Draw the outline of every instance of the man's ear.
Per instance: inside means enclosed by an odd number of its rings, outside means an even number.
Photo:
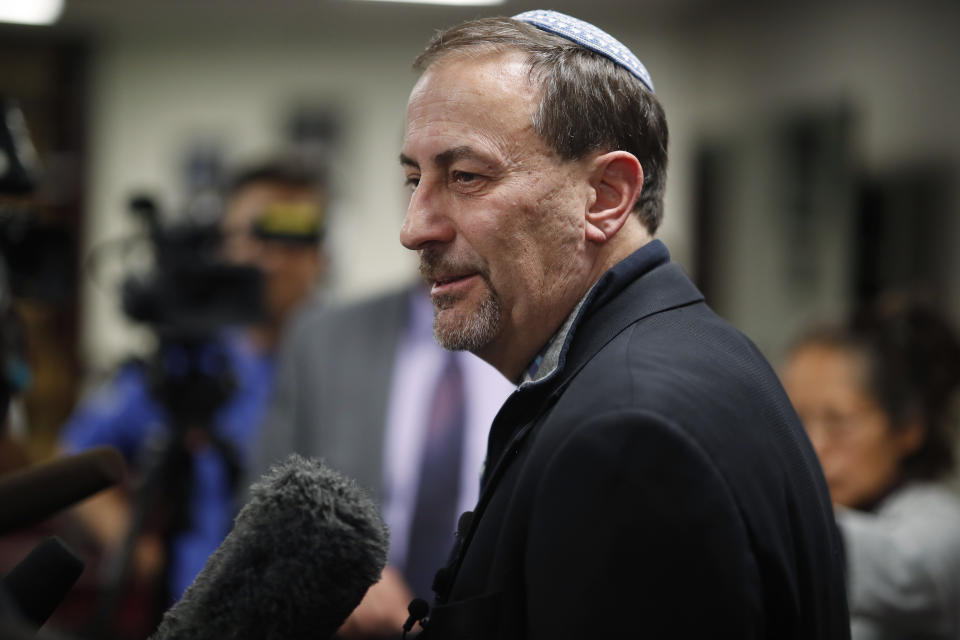
[[[630,215],[642,189],[644,176],[640,163],[634,155],[625,151],[613,151],[598,155],[591,163],[590,185],[593,189],[594,197],[586,212],[586,233],[587,239],[597,243],[604,243],[617,233]]]

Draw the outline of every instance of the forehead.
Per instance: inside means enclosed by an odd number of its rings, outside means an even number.
[[[317,190],[304,186],[296,186],[264,180],[251,183],[245,186],[228,199],[223,221],[224,225],[231,228],[246,228],[270,205],[277,202],[315,202],[321,197]]]
[[[792,355],[786,373],[786,383],[793,393],[812,393],[837,397],[853,393],[858,394],[862,392],[866,365],[861,354],[845,346],[817,343],[809,343],[802,346]]]
[[[521,52],[508,51],[473,56],[453,54],[439,60],[427,69],[416,84],[408,101],[405,153],[421,150],[426,152],[441,151],[435,148],[447,145],[470,144],[506,148],[515,145],[519,138],[528,143],[533,133],[533,116],[537,98],[529,80],[529,66]]]

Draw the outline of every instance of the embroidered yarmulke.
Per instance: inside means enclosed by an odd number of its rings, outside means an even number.
[[[653,93],[654,89],[650,74],[638,58],[625,46],[607,33],[591,24],[564,14],[550,10],[533,10],[514,15],[513,19],[530,24],[542,30],[562,37],[577,43],[612,60],[626,69],[637,78]]]

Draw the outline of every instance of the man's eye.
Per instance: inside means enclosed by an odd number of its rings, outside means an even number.
[[[462,171],[453,171],[451,175],[453,181],[462,184],[469,184],[474,183],[480,180],[481,176],[478,174]]]
[[[411,189],[415,189],[418,186],[420,178],[419,176],[407,176],[404,183],[405,186]]]

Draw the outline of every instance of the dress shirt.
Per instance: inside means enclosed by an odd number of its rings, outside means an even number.
[[[411,293],[408,321],[397,349],[389,398],[384,453],[384,515],[391,537],[389,563],[400,567],[404,566],[412,517],[415,505],[428,411],[436,380],[443,368],[445,353],[433,337],[433,307],[425,288],[417,287]],[[467,406],[458,513],[473,508],[478,496],[480,474],[486,451],[488,431],[495,415],[515,386],[491,366],[468,352],[457,352],[464,377]],[[450,522],[451,546],[457,522]]]

